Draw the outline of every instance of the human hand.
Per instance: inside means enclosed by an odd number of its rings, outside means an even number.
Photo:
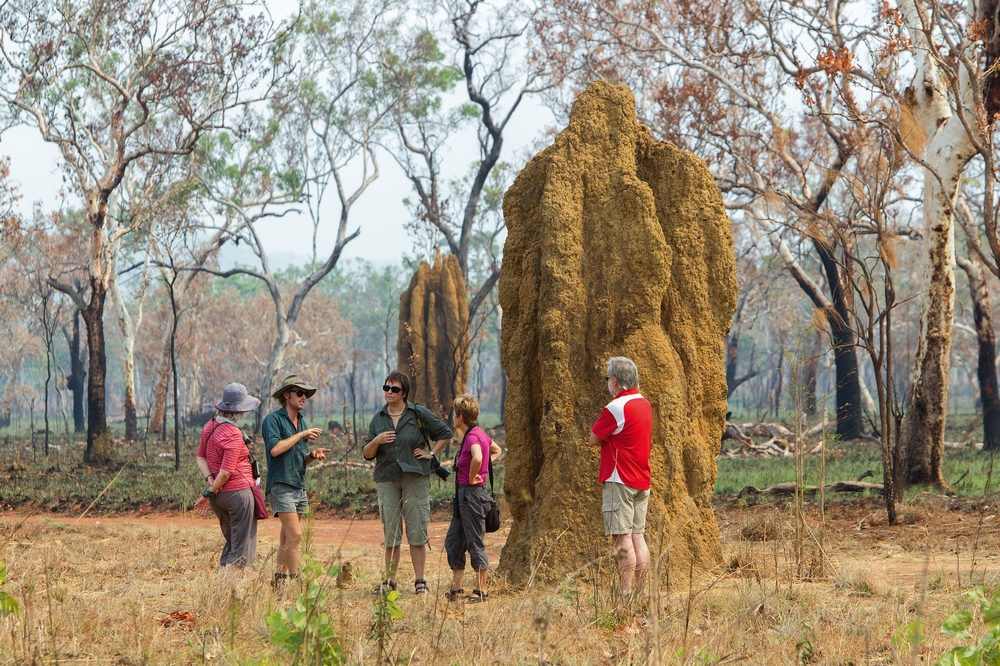
[[[313,460],[324,460],[326,454],[332,450],[328,448],[317,448],[311,452],[311,456]]]
[[[479,485],[485,482],[483,475],[477,473],[470,482],[470,485]]]
[[[207,515],[210,508],[210,500],[206,497],[202,496],[194,503],[194,508],[196,515],[202,516]]]
[[[396,437],[396,432],[392,430],[383,431],[383,432],[376,436],[375,441],[377,441],[379,446],[390,443],[394,441]]]
[[[323,432],[320,428],[311,428],[302,432],[301,435],[302,438],[310,441],[316,441]]]
[[[423,460],[429,460],[433,457],[431,453],[425,450],[420,448],[413,449],[413,454],[416,459]]]

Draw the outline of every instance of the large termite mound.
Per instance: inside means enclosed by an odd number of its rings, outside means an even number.
[[[571,572],[611,549],[603,530],[598,451],[588,445],[589,429],[609,399],[605,374],[607,358],[626,355],[638,363],[641,393],[651,401],[654,419],[651,492],[646,535],[654,559],[661,553],[661,573],[687,576],[689,565],[712,567],[722,560],[718,530],[710,500],[717,473],[715,459],[725,422],[727,396],[722,348],[737,298],[733,239],[721,194],[703,160],[668,143],[656,142],[648,129],[637,122],[634,97],[627,86],[595,82],[575,101],[568,126],[551,145],[529,162],[506,193],[503,206],[508,231],[499,288],[503,317],[501,354],[508,381],[505,415],[507,454],[505,486],[514,523],[500,559],[500,570],[512,583],[523,584],[531,574],[550,580]]]
[[[398,369],[411,377],[411,401],[419,402],[444,418],[448,415],[454,397],[464,392],[468,377],[470,335],[467,296],[459,262],[452,254],[442,258],[437,255],[433,267],[422,261],[400,300],[399,328],[397,342]]]

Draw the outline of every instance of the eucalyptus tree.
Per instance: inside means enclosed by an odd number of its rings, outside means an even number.
[[[529,39],[533,29],[530,8],[505,0],[448,0],[421,3],[419,10],[431,27],[421,30],[406,51],[386,58],[387,80],[401,100],[394,112],[395,135],[389,150],[414,187],[414,197],[405,199],[411,211],[410,229],[417,238],[428,238],[433,247],[442,239],[459,262],[469,293],[470,322],[496,284],[502,267],[494,243],[503,230],[502,218],[484,214],[483,197],[501,157],[504,137],[527,96],[544,91],[551,85],[543,60],[529,58]],[[444,167],[457,158],[449,152],[458,135],[470,122],[475,124],[476,153],[463,157],[471,166],[469,178],[450,180]],[[470,273],[477,250],[488,261],[480,283],[470,286]],[[463,102],[453,105],[444,104],[445,94],[460,86]]]
[[[220,240],[244,244],[257,256],[258,266],[220,270],[203,266],[190,267],[224,277],[247,275],[263,281],[273,302],[277,332],[259,387],[266,394],[284,370],[286,352],[308,295],[336,266],[346,246],[361,234],[360,225],[350,230],[352,207],[380,175],[376,147],[394,98],[381,83],[379,54],[393,42],[398,14],[395,1],[332,0],[305,3],[278,55],[294,71],[274,98],[252,110],[253,122],[244,136],[221,134],[204,147],[198,176],[209,205],[209,213],[230,231]],[[303,245],[311,249],[310,269],[292,285],[290,299],[276,279],[262,235],[263,227],[287,216],[307,217],[311,225],[311,239],[303,233]],[[332,247],[320,252],[320,235],[332,218],[335,231]],[[331,216],[329,198],[335,199]]]
[[[266,48],[273,30],[261,6],[238,0],[13,0],[0,6],[0,48],[5,66],[0,77],[0,96],[6,104],[5,125],[23,124],[35,128],[43,140],[57,146],[66,181],[82,204],[88,235],[87,283],[82,290],[53,278],[49,282],[70,297],[85,321],[89,354],[87,446],[85,460],[100,463],[112,459],[112,446],[105,410],[106,351],[103,316],[119,240],[134,230],[130,225],[111,230],[108,209],[133,163],[156,155],[181,156],[191,152],[202,135],[234,119],[236,109],[267,87]]]

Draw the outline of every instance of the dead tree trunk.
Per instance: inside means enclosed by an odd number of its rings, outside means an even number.
[[[84,458],[87,463],[105,464],[111,461],[113,451],[110,431],[107,426],[106,413],[106,350],[103,314],[107,295],[105,286],[100,278],[91,278],[90,283],[91,290],[89,303],[82,313],[87,333],[89,369],[87,387],[88,422],[87,427],[87,446]]]
[[[86,371],[83,357],[81,353],[80,310],[75,310],[73,317],[73,328],[72,337],[67,340],[69,344],[71,374],[66,377],[66,385],[73,395],[73,411],[74,431],[78,433],[86,432],[86,422],[84,408]]]
[[[836,406],[837,424],[836,433],[842,439],[857,439],[863,435],[861,403],[862,397],[856,349],[857,335],[853,326],[853,317],[850,300],[851,293],[844,283],[843,269],[835,254],[835,248],[826,242],[814,241],[830,286],[832,313],[827,313],[836,370]]]
[[[970,253],[969,259],[958,255],[955,260],[968,276],[979,348],[977,370],[982,408],[984,433],[983,450],[1000,450],[1000,393],[998,387],[996,364],[996,337],[992,320],[989,289],[981,263],[975,253]]]

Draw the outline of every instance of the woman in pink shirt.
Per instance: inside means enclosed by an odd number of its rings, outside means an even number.
[[[485,487],[491,466],[501,453],[500,447],[488,437],[478,425],[479,407],[477,400],[472,395],[461,395],[453,401],[454,412],[453,423],[456,436],[462,443],[455,465],[457,482],[456,495],[456,508],[445,539],[445,548],[453,577],[451,589],[446,595],[449,600],[458,600],[464,591],[462,587],[467,551],[476,575],[476,586],[465,601],[471,603],[487,601],[486,585],[489,563],[484,544],[486,513],[492,499]]]
[[[210,420],[203,430],[197,456],[197,465],[209,485],[194,505],[197,515],[206,515],[210,507],[218,518],[225,542],[219,565],[242,567],[252,565],[256,554],[257,528],[254,498],[251,486],[254,482],[248,449],[236,420],[260,406],[260,400],[248,394],[247,390],[242,384],[234,383],[224,389],[222,398],[214,404],[218,415]]]

